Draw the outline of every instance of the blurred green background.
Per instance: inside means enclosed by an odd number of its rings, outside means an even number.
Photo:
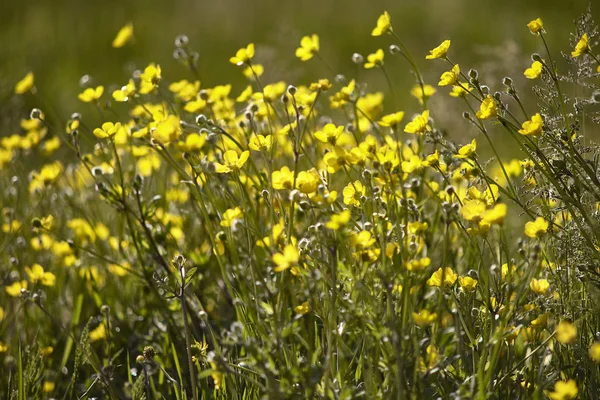
[[[555,57],[570,48],[568,33],[574,31],[573,21],[586,10],[589,0],[387,0],[375,1],[353,0],[218,0],[212,1],[106,0],[100,1],[48,0],[16,1],[0,1],[0,100],[2,105],[0,135],[12,133],[18,128],[17,117],[26,115],[33,106],[43,107],[50,117],[65,120],[73,112],[92,113],[91,109],[77,100],[80,78],[88,73],[95,83],[107,86],[125,84],[132,71],[154,61],[163,66],[163,76],[168,82],[192,77],[188,70],[172,58],[175,37],[180,34],[189,35],[191,48],[201,53],[198,68],[202,78],[202,88],[232,82],[236,95],[246,84],[240,70],[227,61],[237,49],[253,41],[257,47],[256,60],[265,66],[264,83],[282,79],[289,83],[301,84],[320,77],[332,78],[331,73],[317,58],[303,64],[293,56],[302,34],[320,34],[322,54],[337,72],[368,79],[373,90],[387,89],[380,71],[359,71],[351,61],[352,54],[357,51],[365,55],[391,43],[391,37],[371,37],[370,33],[382,11],[387,10],[391,15],[394,28],[416,56],[428,83],[435,84],[446,66],[438,61],[425,61],[424,55],[444,39],[452,38],[451,58],[465,70],[477,66],[485,82],[498,89],[503,76],[514,76],[518,84],[532,85],[522,77],[523,70],[530,64],[529,55],[534,51],[542,52],[541,42],[529,33],[525,23],[539,16],[543,19]],[[404,61],[386,54],[386,66],[396,87],[399,108],[411,112],[418,110],[418,106],[407,93],[414,82]],[[13,96],[14,84],[30,70],[35,71],[37,96]],[[135,41],[120,49],[113,49],[110,44],[118,30],[129,21],[134,22]],[[437,107],[439,118],[444,119],[444,114],[456,113],[445,88],[441,90],[443,97]],[[448,128],[453,129],[453,121],[448,117]],[[599,6],[592,10],[597,17]],[[51,116],[50,103],[54,109]]]

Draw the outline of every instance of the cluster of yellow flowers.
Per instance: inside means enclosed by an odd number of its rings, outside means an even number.
[[[527,159],[502,160],[497,156],[493,171],[480,163],[477,140],[458,146],[443,141],[427,101],[437,90],[424,82],[416,69],[417,83],[411,92],[417,111],[402,125],[408,111],[395,109],[384,112],[384,92],[369,92],[354,79],[321,80],[297,87],[283,82],[262,83],[264,67],[256,61],[254,42],[237,51],[228,61],[241,69],[249,84],[235,95],[231,84],[204,88],[197,76],[169,83],[159,64],[151,63],[127,79],[127,83],[107,96],[104,86],[86,87],[78,96],[89,110],[97,109],[103,120],[93,128],[74,114],[62,130],[53,129],[39,110],[21,123],[22,133],[4,137],[0,143],[0,173],[9,170],[28,151],[39,148],[46,161],[38,170],[29,171],[28,198],[43,205],[53,193],[71,201],[72,207],[43,212],[54,215],[35,220],[27,245],[32,253],[29,265],[15,270],[4,290],[9,297],[22,297],[39,290],[52,290],[72,272],[90,293],[125,280],[144,282],[148,268],[166,265],[167,273],[180,273],[161,260],[168,254],[184,254],[198,265],[213,263],[226,271],[239,263],[269,283],[263,286],[289,285],[289,298],[278,309],[289,308],[297,319],[329,313],[309,295],[316,270],[324,272],[336,288],[355,301],[360,284],[381,290],[380,280],[391,288],[388,308],[400,321],[394,328],[426,340],[427,346],[405,344],[419,361],[416,368],[423,377],[443,367],[460,377],[463,366],[448,363],[441,367],[441,360],[466,350],[443,338],[447,331],[465,332],[474,363],[482,363],[480,374],[502,374],[526,390],[535,390],[537,373],[512,374],[522,363],[498,369],[500,354],[519,353],[525,361],[545,345],[569,348],[576,343],[589,349],[589,358],[600,363],[600,343],[578,337],[578,313],[564,311],[563,281],[555,264],[560,257],[545,243],[573,217],[571,210],[543,199],[540,213],[526,206],[528,199],[516,186],[535,187],[541,157],[533,151]],[[451,40],[445,40],[421,59],[443,61],[449,68],[440,75],[438,87],[450,87],[449,95],[468,104],[467,118],[495,152],[489,133],[491,120],[505,127],[528,149],[551,130],[541,110],[518,119],[508,111],[505,103],[449,58]],[[523,206],[529,219],[520,230],[528,238],[520,242],[516,257],[504,225],[510,210],[516,211]],[[394,31],[387,11],[378,20],[371,36],[391,35],[413,68],[417,64]],[[301,60],[322,59],[318,35],[303,36],[294,55]],[[579,392],[575,375],[557,381],[548,396],[553,399],[574,399]],[[546,73],[556,79],[554,66],[540,58],[524,71],[525,78],[536,79]],[[381,48],[366,57],[363,68],[385,70],[385,52]],[[232,297],[244,291],[242,278],[225,271],[222,277]],[[15,218],[2,222],[3,234],[20,236],[28,222]],[[570,55],[574,58],[594,56],[584,32]],[[127,24],[111,43],[119,49],[133,40],[133,24]],[[35,93],[33,72],[15,85],[15,94]],[[63,142],[77,155],[73,163],[63,156],[50,161]],[[101,324],[90,333],[91,342],[105,340],[111,328]],[[544,40],[543,22],[538,18],[527,25],[530,31]],[[120,113],[106,97],[127,106],[127,115]],[[96,213],[90,211],[98,196],[103,200]],[[224,375],[212,373],[220,388]],[[273,315],[269,299],[261,307]],[[119,217],[105,215],[109,205]],[[80,138],[94,142],[91,151]],[[9,349],[1,342],[0,353]],[[6,312],[0,307],[0,321]]]

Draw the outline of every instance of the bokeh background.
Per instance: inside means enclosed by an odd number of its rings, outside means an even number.
[[[367,54],[381,47],[386,49],[391,42],[389,37],[371,38],[370,33],[379,15],[386,9],[391,14],[394,28],[417,57],[428,83],[435,84],[446,66],[439,62],[426,62],[423,56],[445,38],[452,38],[451,56],[463,69],[478,68],[483,80],[498,90],[503,76],[514,76],[517,84],[532,85],[522,77],[523,70],[530,64],[529,55],[535,51],[542,52],[541,43],[527,31],[526,23],[536,17],[542,17],[554,54],[569,49],[570,32],[574,31],[573,21],[589,6],[589,0],[412,0],[223,0],[203,1],[181,0],[104,0],[100,1],[62,0],[0,1],[0,136],[12,133],[18,126],[18,118],[35,106],[42,107],[48,116],[61,122],[73,112],[92,113],[89,108],[77,100],[80,78],[88,73],[95,83],[109,87],[126,83],[132,71],[154,61],[163,66],[163,77],[169,81],[192,77],[186,68],[173,59],[174,38],[185,33],[190,39],[190,47],[200,53],[199,68],[203,88],[225,83],[234,84],[233,94],[241,91],[246,84],[240,70],[227,61],[237,49],[251,42],[257,45],[256,60],[265,66],[264,82],[282,80],[296,84],[307,83],[316,78],[332,77],[332,73],[316,58],[304,64],[293,56],[302,35],[316,33],[320,35],[322,54],[337,72],[367,79],[373,90],[386,90],[381,71],[365,71],[350,62],[353,52]],[[386,55],[386,65],[395,86],[400,108],[413,113],[419,106],[407,93],[414,82],[403,60]],[[443,88],[432,106],[449,130],[464,128],[464,121],[449,116],[459,114]],[[13,96],[14,84],[30,70],[35,73],[38,92],[35,96]],[[134,23],[135,37],[133,42],[121,49],[112,49],[111,42],[119,28],[130,21]],[[598,21],[599,3],[592,11]]]

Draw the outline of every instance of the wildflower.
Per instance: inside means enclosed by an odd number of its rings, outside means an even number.
[[[556,381],[553,392],[547,393],[548,397],[552,400],[571,400],[577,397],[578,393],[578,388],[576,382],[571,379],[567,381]]]
[[[382,49],[378,49],[375,53],[369,54],[367,57],[367,61],[364,65],[365,69],[369,69],[383,66],[384,54],[383,50]]]
[[[429,123],[429,110],[424,110],[422,114],[415,116],[412,121],[408,123],[405,127],[404,132],[415,134],[421,134],[426,131],[431,130]]]
[[[335,109],[336,108],[340,108],[347,104],[351,99],[351,97],[354,92],[356,84],[355,80],[353,79],[345,86],[341,88],[339,92],[330,97],[330,102],[331,108]]]
[[[325,224],[326,228],[334,230],[338,230],[347,224],[350,220],[351,216],[351,212],[349,210],[345,210],[337,214],[333,214],[328,222]]]
[[[235,208],[226,210],[223,214],[223,218],[221,222],[220,223],[221,226],[226,227],[232,227],[235,221],[243,218],[243,214],[241,209],[238,207]]]
[[[543,31],[543,23],[541,19],[537,17],[537,19],[530,21],[527,25],[527,26],[532,34],[539,35],[541,31],[542,33]]]
[[[593,361],[600,363],[600,342],[595,342],[590,346],[589,350],[589,354]]]
[[[496,204],[491,210],[486,210],[483,214],[483,220],[485,223],[502,225],[506,216],[507,212],[507,204]]]
[[[539,280],[534,278],[530,282],[529,286],[532,291],[537,294],[542,295],[540,294],[545,294],[548,290],[550,285],[547,279],[539,279]]]
[[[17,83],[14,90],[15,94],[23,94],[29,91],[33,88],[34,84],[34,76],[33,72],[29,72],[25,77],[18,82]]]
[[[235,56],[230,58],[230,62],[238,66],[241,66],[245,64],[249,65],[255,53],[255,48],[254,43],[250,43],[246,48],[242,48],[237,51]]]
[[[358,233],[354,233],[350,238],[352,244],[355,248],[359,250],[363,250],[368,248],[372,246],[376,241],[371,232],[366,230],[363,230]]]
[[[335,145],[337,140],[344,131],[344,126],[337,126],[337,127],[333,124],[329,123],[324,126],[323,130],[315,132],[314,137],[318,140],[324,143],[329,143]]]
[[[389,14],[386,10],[378,19],[377,21],[377,25],[372,31],[372,36],[380,36],[386,33],[390,33],[392,32],[391,19]]]
[[[217,173],[226,173],[238,171],[246,162],[249,157],[250,153],[249,151],[244,151],[238,157],[238,153],[234,150],[229,150],[224,153],[223,158],[224,164],[216,162],[215,165],[215,169]]]
[[[159,142],[163,144],[167,144],[177,139],[181,132],[180,119],[175,115],[170,115],[157,123],[155,128],[151,130],[152,138]]]
[[[531,238],[539,238],[547,232],[549,225],[547,221],[540,217],[537,217],[535,221],[526,222],[524,231],[525,235]]]
[[[531,322],[531,326],[534,328],[538,329],[542,329],[546,327],[549,317],[550,313],[546,313],[542,314]]]
[[[476,148],[476,141],[474,138],[471,143],[468,144],[463,146],[459,149],[458,154],[454,155],[454,158],[459,159],[469,158],[473,156],[475,154]]]
[[[463,83],[457,82],[453,87],[451,93],[450,91],[450,96],[458,98],[459,97],[464,97],[473,90],[473,86],[472,88],[468,83]]]
[[[578,57],[588,52],[589,50],[589,39],[587,33],[584,33],[580,39],[577,43],[574,50],[571,52],[571,56],[574,57]]]
[[[407,226],[408,231],[409,233],[414,235],[418,235],[428,230],[429,225],[427,222],[415,221],[413,222],[409,222]]]
[[[424,257],[424,258],[412,260],[407,263],[406,266],[407,270],[411,271],[412,272],[418,272],[423,270],[427,268],[431,263],[431,259],[428,257]]]
[[[5,290],[8,295],[12,297],[18,297],[23,289],[27,289],[27,281],[23,280],[24,281],[16,281],[10,285],[6,286]]]
[[[426,59],[431,59],[446,58],[447,52],[448,51],[451,44],[451,40],[444,40],[440,45],[430,51],[430,54],[426,56]]]
[[[383,116],[381,120],[377,123],[382,126],[389,127],[394,127],[398,125],[402,120],[404,116],[404,112],[401,111]]]
[[[55,390],[55,383],[50,381],[44,381],[42,389],[44,393],[49,393]]]
[[[277,190],[292,189],[293,187],[294,175],[287,166],[283,166],[280,171],[274,171],[272,174],[272,184],[273,188]]]
[[[461,208],[461,215],[468,221],[476,223],[480,222],[483,218],[486,211],[486,203],[480,200],[476,199],[477,200],[469,200],[464,202]]]
[[[252,150],[259,151],[268,151],[271,149],[273,142],[273,135],[262,136],[264,135],[253,135],[250,140],[248,145]]]
[[[310,36],[303,36],[300,42],[300,47],[296,49],[295,55],[302,61],[307,61],[311,59],[318,52],[320,48],[319,39],[319,35],[314,34]]]
[[[242,71],[245,77],[249,79],[254,80],[257,78],[262,76],[264,72],[264,66],[260,64],[254,64],[247,67]]]
[[[489,95],[481,102],[479,111],[477,111],[476,116],[479,119],[484,119],[493,118],[497,116],[497,107],[494,99]]]
[[[525,70],[524,72],[524,76],[529,79],[534,79],[538,78],[541,74],[543,69],[543,64],[539,61],[533,61],[533,62],[530,67]]]
[[[107,332],[106,327],[104,323],[100,323],[97,327],[89,332],[89,338],[90,342],[94,342],[100,340],[105,339],[107,335]]]
[[[150,93],[156,89],[161,78],[161,74],[162,70],[160,66],[153,63],[150,63],[144,70],[144,71],[140,76],[140,94],[146,94]]]
[[[561,321],[558,325],[556,329],[556,337],[559,342],[563,344],[567,344],[572,343],[576,339],[577,335],[577,330],[576,326],[572,323],[568,321]]]
[[[44,271],[43,267],[39,264],[35,264],[30,267],[25,267],[25,271],[32,283],[35,284],[39,283],[45,286],[54,286],[56,278],[53,273]]]
[[[449,287],[453,285],[457,280],[458,276],[451,268],[448,267],[444,268],[440,268],[432,274],[430,278],[426,282],[428,286],[439,287]]]
[[[297,314],[303,315],[307,314],[310,310],[310,307],[308,302],[305,302],[295,307],[294,310]]]
[[[274,269],[275,272],[281,272],[286,270],[297,265],[299,260],[299,253],[297,249],[294,245],[289,244],[284,247],[283,253],[276,253],[271,257],[276,266]]]
[[[457,84],[458,80],[460,76],[460,68],[458,64],[455,64],[450,71],[446,71],[441,75],[440,80],[438,84],[440,86],[448,86]]]
[[[462,289],[466,291],[471,291],[475,290],[476,287],[478,282],[477,280],[467,276],[463,277],[459,277],[459,284]]]
[[[344,204],[348,205],[352,205],[356,207],[359,207],[361,203],[361,197],[365,196],[366,192],[366,188],[362,184],[360,181],[357,180],[353,183],[349,183],[343,190],[344,200]]]
[[[88,88],[78,95],[78,98],[83,102],[89,103],[98,100],[102,95],[104,91],[104,87],[102,86],[98,86],[95,88]]]
[[[206,134],[192,133],[185,138],[185,142],[179,142],[178,147],[181,151],[188,152],[197,152],[203,147],[206,142]]]
[[[120,29],[112,43],[112,47],[115,48],[120,48],[124,46],[130,40],[133,35],[133,24],[130,22],[124,26]]]
[[[312,91],[317,91],[317,90],[321,91],[325,91],[329,90],[332,86],[328,79],[319,79],[318,81],[310,84],[309,89]]]
[[[542,133],[543,124],[543,120],[540,114],[536,112],[536,114],[532,116],[531,120],[523,122],[522,127],[518,132],[523,135],[537,135]]]
[[[121,124],[119,123],[117,123],[107,122],[103,123],[101,128],[98,128],[94,129],[93,134],[97,137],[101,139],[112,137],[121,129]]]
[[[431,325],[437,318],[437,314],[435,313],[430,313],[428,310],[424,309],[418,312],[413,312],[412,315],[413,319],[417,325],[421,327],[425,327]]]
[[[318,186],[321,181],[321,179],[318,173],[315,168],[310,169],[312,170],[307,171],[303,171],[298,174],[296,181],[296,187],[301,192],[305,194],[309,194],[315,192]]]

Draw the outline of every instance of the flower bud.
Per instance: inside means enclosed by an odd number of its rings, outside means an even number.
[[[352,56],[352,62],[356,64],[361,65],[364,63],[364,58],[361,54],[357,53],[354,53]]]
[[[178,47],[182,47],[186,46],[189,42],[189,38],[185,35],[182,34],[182,35],[177,36],[175,40],[175,46]]]

